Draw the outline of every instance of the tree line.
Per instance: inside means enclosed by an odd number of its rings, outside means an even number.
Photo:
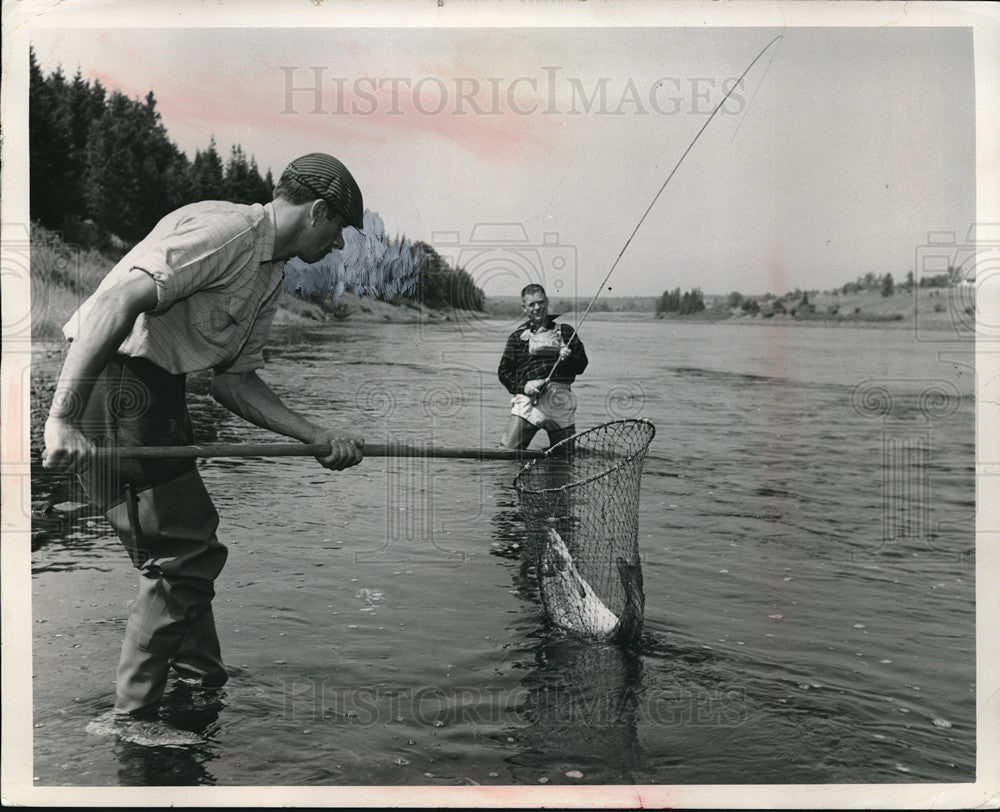
[[[949,264],[946,272],[938,274],[922,274],[918,282],[914,281],[914,275],[912,271],[907,272],[905,281],[897,284],[890,273],[879,275],[870,272],[857,278],[854,282],[845,283],[839,290],[843,294],[855,293],[868,290],[880,290],[883,296],[892,296],[897,290],[907,292],[911,291],[915,286],[921,288],[946,288],[957,284],[961,281],[964,272],[962,267]]]
[[[60,68],[44,76],[31,49],[29,91],[30,212],[32,220],[61,232],[66,240],[90,246],[114,236],[130,244],[140,240],[167,212],[197,200],[220,199],[243,203],[267,203],[271,198],[274,185],[270,170],[262,177],[253,156],[247,156],[240,145],[233,145],[224,163],[213,137],[205,149],[197,151],[193,162],[169,139],[151,90],[141,102],[116,90],[109,92],[99,80],[87,81],[79,70],[69,81]]]
[[[142,102],[85,79],[79,69],[70,81],[60,67],[45,77],[34,53],[30,48],[29,111],[30,215],[33,222],[61,234],[65,241],[87,248],[118,252],[143,238],[165,214],[183,205],[202,200],[225,200],[243,204],[266,203],[273,199],[274,181],[270,169],[262,176],[254,157],[245,153],[241,145],[233,145],[224,162],[214,138],[191,159],[170,140],[151,89]],[[334,298],[346,289],[389,301],[417,301],[431,307],[457,307],[482,310],[486,297],[464,270],[452,268],[426,243],[411,245],[403,236],[388,240],[377,214],[371,212],[379,226],[372,234],[366,227],[367,244],[345,257],[339,255],[307,269],[300,263],[286,281],[286,289],[310,299]]]
[[[911,271],[907,272],[905,281],[897,283],[891,273],[877,274],[870,272],[829,291],[835,298],[863,292],[878,291],[882,297],[892,297],[898,292],[910,292],[915,288],[945,288],[958,284],[964,277],[965,271],[962,267],[950,264],[945,272],[934,275],[922,275],[918,282]],[[815,296],[819,291],[804,291],[798,288],[780,296],[770,293],[764,294],[758,298],[748,297],[735,290],[726,296],[710,297],[712,311],[731,314],[736,310],[748,315],[772,315],[777,313],[802,314],[816,313],[816,307],[809,299],[810,292]],[[664,291],[657,301],[655,311],[657,318],[669,313],[686,315],[706,310],[706,303],[700,289],[694,288],[682,295],[680,288]],[[828,312],[835,314],[839,308],[836,303],[828,307]]]
[[[364,214],[364,238],[351,231],[346,232],[344,248],[333,251],[317,263],[308,264],[297,258],[292,258],[286,263],[284,289],[302,299],[320,303],[338,299],[344,292],[398,304],[420,303],[430,308],[454,308],[483,311],[486,297],[463,268],[453,269],[430,244],[419,241],[413,244],[403,235],[388,239],[383,221],[377,213],[367,210]]]
[[[679,287],[671,291],[665,291],[657,302],[655,313],[657,318],[669,313],[674,313],[682,315],[689,315],[705,310],[705,304],[703,295],[700,289],[696,288],[686,292],[682,295]]]

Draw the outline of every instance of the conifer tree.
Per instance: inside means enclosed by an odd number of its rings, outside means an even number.
[[[223,164],[218,152],[214,135],[210,139],[209,147],[204,151],[197,151],[191,168],[190,179],[189,202],[197,200],[220,200],[225,198]]]
[[[56,71],[49,79],[44,78],[32,48],[29,53],[29,144],[30,178],[29,197],[30,217],[51,228],[60,228],[66,212],[66,191],[73,183],[71,154],[72,146],[71,129],[66,107],[60,95],[65,89],[65,81],[60,71]]]
[[[103,114],[92,126],[87,146],[87,167],[85,177],[85,191],[90,212],[96,221],[109,231],[128,241],[140,240],[163,215],[179,204],[183,193],[182,182],[187,160],[168,139],[160,118],[152,90],[147,95],[144,104],[129,99],[116,90],[109,99]]]
[[[234,202],[241,203],[247,202],[246,195],[249,177],[249,164],[241,146],[237,144],[232,146],[225,170],[223,187],[224,191],[224,199]]]
[[[260,175],[257,163],[255,158],[251,155],[249,165],[246,193],[246,202],[265,204],[271,201],[273,197],[273,184],[269,185]]]

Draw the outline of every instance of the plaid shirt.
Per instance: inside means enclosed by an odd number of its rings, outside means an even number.
[[[498,379],[512,395],[523,394],[525,384],[532,379],[546,379],[556,361],[556,355],[532,356],[529,352],[529,346],[526,333],[531,332],[529,322],[525,322],[512,332],[508,338],[498,368]],[[572,353],[567,359],[559,363],[552,377],[552,381],[570,384],[587,368],[588,360],[584,347],[578,335],[573,335],[573,327],[561,323],[558,327],[564,343],[568,343]],[[555,329],[558,315],[550,315],[544,325],[544,329]]]
[[[122,354],[146,359],[171,373],[185,373],[208,369],[240,373],[251,372],[264,365],[263,351],[281,291],[284,263],[272,261],[275,238],[275,221],[271,205],[246,205],[215,201],[206,201],[185,206],[165,216],[145,239],[133,248],[109,273],[92,296],[77,311],[63,329],[67,338],[73,340],[98,296],[136,268],[149,274],[156,282],[157,304],[154,310],[140,315],[118,351]]]

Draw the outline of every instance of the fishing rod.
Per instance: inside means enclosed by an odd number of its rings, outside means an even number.
[[[734,91],[741,83],[753,67],[761,58],[784,35],[778,35],[764,47],[743,72],[706,120],[677,162],[629,236],[607,274],[575,327],[568,343],[577,335],[580,327],[600,295],[632,240],[670,181],[686,157],[709,124]],[[557,357],[548,375],[545,379],[542,388],[549,383],[562,357]]]
[[[98,447],[93,452],[99,459],[126,458],[151,459],[178,458],[251,457],[293,457],[302,456],[325,457],[331,453],[331,448],[328,444],[274,443],[231,443],[221,444],[166,446]],[[493,460],[518,460],[539,459],[547,453],[542,450],[520,450],[467,447],[438,447],[431,445],[414,445],[398,442],[392,442],[385,444],[366,444],[361,448],[365,457],[412,457]]]

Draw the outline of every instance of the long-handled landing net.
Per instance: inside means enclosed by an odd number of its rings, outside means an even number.
[[[557,444],[543,458],[529,462],[513,481],[528,530],[527,564],[534,569],[546,614],[554,624],[579,635],[624,643],[636,642],[642,629],[644,598],[638,543],[638,514],[641,474],[648,448],[656,432],[652,423],[644,420],[624,420],[607,423],[580,433]]]
[[[100,459],[128,458],[151,459],[178,458],[255,457],[277,457],[328,456],[332,449],[326,444],[279,443],[230,443],[222,444],[171,446],[133,446],[97,447],[93,453]],[[420,457],[483,460],[519,460],[539,458],[544,455],[544,451],[500,449],[472,447],[443,447],[425,443],[410,443],[393,441],[385,444],[364,444],[363,451],[365,457]]]

